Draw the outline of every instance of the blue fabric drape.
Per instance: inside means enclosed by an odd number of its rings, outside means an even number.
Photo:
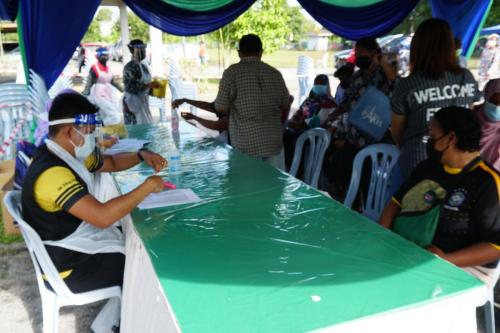
[[[488,11],[493,0],[432,0],[431,5],[433,16],[447,20],[450,24],[456,37],[462,38],[462,44],[463,54],[468,54],[474,46],[473,44],[476,34],[483,24],[483,20]]]
[[[215,30],[231,22],[247,10],[256,0],[235,0],[229,4],[213,10],[200,12],[183,9],[167,4],[160,0],[125,0],[125,2],[130,9],[143,20],[149,24],[167,33],[182,36],[192,36],[207,33]]]
[[[0,0],[0,20],[5,20],[14,21],[17,15],[18,9],[18,4],[19,0]]]
[[[406,18],[410,12],[414,9],[419,0],[386,0],[372,5],[361,7],[343,7],[327,4],[319,0],[297,0],[307,12],[327,29],[335,34],[348,39],[357,40],[363,37],[378,37],[390,31]]]
[[[21,18],[21,27],[27,67],[33,70],[43,77],[48,88],[53,84],[68,62],[86,32],[101,1],[97,0],[74,1],[60,0],[45,1],[41,0],[21,0],[20,4]]]

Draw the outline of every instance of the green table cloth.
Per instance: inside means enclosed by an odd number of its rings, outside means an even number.
[[[181,122],[180,132],[174,136],[167,124],[130,126],[129,137],[151,140],[150,149],[166,157],[169,145],[177,144],[181,153],[182,174],[170,176],[166,170],[159,174],[181,188],[190,188],[203,200],[199,203],[146,210],[134,210],[131,215],[137,232],[148,254],[164,293],[183,332],[300,332],[323,328],[377,314],[420,306],[480,287],[481,282],[459,269],[441,260],[320,193],[296,179],[266,164],[219,143],[185,122]],[[127,192],[154,172],[144,164],[114,176],[122,192]]]

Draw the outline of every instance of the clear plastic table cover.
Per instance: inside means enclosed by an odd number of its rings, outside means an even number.
[[[481,285],[479,281],[456,267],[441,260],[318,192],[292,177],[275,169],[263,162],[240,153],[209,138],[200,131],[181,121],[180,133],[173,136],[168,125],[142,125],[128,127],[130,137],[151,140],[149,149],[167,157],[168,145],[176,142],[181,152],[182,174],[172,176],[166,170],[159,174],[182,188],[190,188],[202,199],[202,203],[145,210],[133,210],[132,217],[135,227],[147,250],[161,284],[183,332],[302,332],[326,327],[371,315],[420,305],[460,293]],[[133,169],[114,175],[122,192],[127,192],[154,172],[143,163]]]

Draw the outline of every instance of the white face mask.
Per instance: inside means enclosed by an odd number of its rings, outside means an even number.
[[[75,157],[81,161],[83,161],[94,152],[96,144],[96,137],[95,132],[88,134],[83,134],[75,128],[74,128],[77,133],[81,135],[84,138],[84,142],[82,146],[78,146],[74,144],[72,140],[70,140],[70,141],[74,147],[75,151]]]

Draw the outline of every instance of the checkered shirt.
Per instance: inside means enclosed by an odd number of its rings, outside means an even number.
[[[224,71],[219,87],[218,95],[215,101],[215,108],[229,113],[229,132],[232,146],[244,153],[256,157],[269,157],[279,154],[282,148],[283,127],[280,118],[281,112],[280,108],[288,105],[289,94],[283,78],[280,72],[274,68],[262,62],[259,57],[243,57],[239,63],[232,65]]]

